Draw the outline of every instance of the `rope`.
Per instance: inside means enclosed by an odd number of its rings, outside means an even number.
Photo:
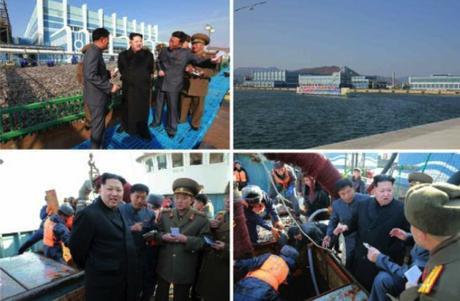
[[[292,221],[294,222],[299,229],[302,234],[312,243],[318,248],[328,252],[334,255],[336,255],[334,250],[322,247],[322,246],[316,243],[314,239],[313,239],[303,230],[301,226],[297,220],[292,214],[285,202],[289,202],[278,190],[271,176],[270,172],[263,162],[265,159],[260,153],[256,153],[259,158],[261,162],[263,167],[267,174],[270,180],[270,182],[274,189],[278,197],[278,198],[282,203]]]
[[[424,165],[422,169],[422,173],[423,171],[424,173],[427,166],[432,154],[430,153],[429,153],[426,160]]]

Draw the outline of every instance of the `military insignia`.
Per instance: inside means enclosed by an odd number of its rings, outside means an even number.
[[[433,268],[433,269],[428,276],[423,282],[419,289],[418,290],[419,293],[424,294],[430,294],[433,288],[440,276],[443,270],[443,265],[438,265]]]

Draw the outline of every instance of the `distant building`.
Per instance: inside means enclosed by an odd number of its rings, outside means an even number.
[[[130,20],[125,16],[119,18],[115,12],[110,15],[105,15],[103,8],[96,11],[89,10],[87,4],[84,4],[80,7],[68,5],[68,0],[36,0],[36,4],[26,29],[24,38],[28,39],[30,44],[36,45],[57,46],[63,47],[67,52],[78,52],[90,41],[93,30],[99,27],[104,27],[111,33],[110,40],[111,38],[108,54],[115,54],[129,48],[129,34],[132,32],[138,32],[144,35],[144,42],[146,46],[153,50],[158,42],[158,26]]]
[[[448,75],[434,75],[422,77],[409,77],[409,85],[410,89],[415,90],[460,90],[460,76]]]
[[[358,76],[352,76],[351,80],[351,84],[353,88],[358,89],[382,89],[387,88],[387,82],[382,80],[379,80],[377,76],[368,76],[360,75]]]
[[[373,87],[373,85],[372,83],[376,81],[376,77],[366,76],[361,75],[359,76],[353,76],[351,79],[351,83],[353,88],[360,89],[368,89]]]
[[[340,88],[345,87],[352,87],[352,77],[359,75],[354,71],[346,66],[341,68],[339,72],[335,72],[329,75],[317,75],[299,74],[299,86],[296,92],[303,94],[340,94]]]
[[[281,87],[297,87],[298,83],[298,74],[294,72],[283,70],[274,70],[272,71],[257,71],[253,72],[252,78],[244,81],[243,85],[253,87],[266,87],[270,88]]]

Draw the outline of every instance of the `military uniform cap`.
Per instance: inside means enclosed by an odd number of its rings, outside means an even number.
[[[427,233],[439,236],[448,236],[456,234],[460,232],[460,187],[446,183],[436,183],[434,184],[421,184],[413,187],[406,193],[405,215],[410,224]]]
[[[192,44],[197,43],[203,43],[201,44],[208,45],[210,43],[210,39],[209,36],[203,33],[199,33],[192,35],[191,41],[192,39]]]
[[[422,183],[426,183],[430,184],[433,182],[433,178],[427,174],[426,174],[422,172],[416,172],[409,174],[408,179],[409,182],[413,182],[411,181]]]
[[[193,197],[197,195],[198,194],[200,190],[200,186],[197,182],[192,179],[188,178],[179,178],[174,181],[172,187],[174,193],[180,193],[189,195]]]

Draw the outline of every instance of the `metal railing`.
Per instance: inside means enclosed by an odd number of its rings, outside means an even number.
[[[0,142],[4,142],[27,135],[82,119],[85,115],[83,105],[82,95],[76,95],[37,102],[28,104],[12,106],[13,107],[0,108]],[[119,94],[113,98],[111,106],[117,105],[120,100]]]
[[[55,126],[67,123],[83,118],[84,116],[82,96],[78,95],[76,96],[64,97],[50,100],[4,108],[0,109],[0,141],[3,142],[42,130]]]

